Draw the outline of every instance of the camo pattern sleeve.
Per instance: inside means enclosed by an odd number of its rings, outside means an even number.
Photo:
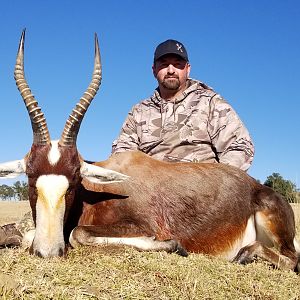
[[[254,146],[248,131],[234,110],[220,95],[217,94],[211,99],[210,106],[208,128],[212,143],[215,149],[219,162],[235,166],[245,171],[247,171],[251,164],[254,156]]]
[[[134,113],[134,108],[132,108],[132,109],[128,114],[126,119],[122,126],[119,136],[113,143],[112,146],[112,153],[133,150],[138,150],[139,143],[139,139],[137,134],[136,123],[136,122],[133,115]]]

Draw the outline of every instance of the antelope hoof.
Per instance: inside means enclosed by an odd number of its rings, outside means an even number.
[[[250,252],[244,249],[241,249],[234,259],[233,259],[232,263],[233,262],[244,265],[248,264],[252,262],[253,262],[254,258],[248,253]]]
[[[182,246],[178,241],[174,240],[168,240],[168,241],[171,245],[171,250],[167,252],[175,253],[181,256],[186,257],[188,256],[188,253],[184,247],[182,247]]]

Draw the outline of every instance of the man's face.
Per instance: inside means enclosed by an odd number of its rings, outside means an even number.
[[[152,68],[154,76],[158,80],[159,86],[161,86],[168,90],[172,90],[177,91],[185,89],[186,80],[188,79],[190,71],[190,66],[188,62],[187,62],[179,56],[172,54],[168,55],[165,55],[157,60],[155,62]]]

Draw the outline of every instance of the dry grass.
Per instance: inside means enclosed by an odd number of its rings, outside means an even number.
[[[16,202],[10,201],[0,201],[0,225],[16,222],[22,218],[26,212],[30,211],[30,208],[29,201],[20,201]]]
[[[298,204],[292,204],[292,206],[295,216],[296,228],[296,232],[297,232],[296,236],[299,242],[300,242],[300,203],[296,203]]]
[[[52,259],[42,259],[29,255],[21,249],[5,249],[0,251],[0,299],[157,299],[275,299],[300,299],[300,276],[292,272],[274,269],[267,263],[259,261],[255,263],[244,266],[234,264],[215,258],[192,254],[187,259],[174,254],[160,253],[142,253],[132,249],[96,247],[83,247],[78,249],[69,251],[67,259],[56,258]],[[294,208],[300,216],[300,206]]]
[[[271,268],[267,263],[259,262],[243,266],[230,263],[214,258],[193,254],[185,259],[174,254],[158,253],[141,253],[131,249],[120,249],[110,250],[103,248],[91,248],[83,247],[79,249],[70,251],[67,259],[42,259],[23,253],[21,249],[13,250],[5,250],[0,256],[1,274],[3,274],[1,299],[271,299],[300,299],[300,281],[299,276],[292,272],[281,271]]]
[[[297,204],[291,204],[292,207],[294,212],[296,221],[299,221],[300,223],[300,203],[295,203]]]

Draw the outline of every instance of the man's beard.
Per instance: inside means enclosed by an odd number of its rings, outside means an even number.
[[[180,86],[179,78],[177,77],[165,76],[161,84],[162,84],[163,87],[170,90],[178,90]]]

